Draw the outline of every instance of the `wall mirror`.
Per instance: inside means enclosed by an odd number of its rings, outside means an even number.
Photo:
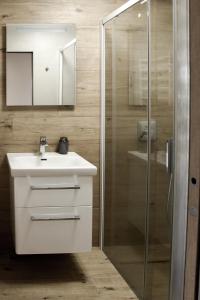
[[[6,93],[7,91],[6,104],[9,106],[22,106],[71,105],[75,105],[76,91],[76,29],[74,24],[8,24],[6,27]]]

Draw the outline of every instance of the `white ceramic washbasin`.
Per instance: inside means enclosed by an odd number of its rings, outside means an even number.
[[[41,160],[41,158],[39,155],[32,153],[8,153],[7,156],[11,174],[11,176],[25,176],[32,175],[37,176],[60,175],[76,174],[85,175],[96,175],[97,171],[97,167],[92,164],[74,152],[70,152],[66,155],[59,154],[54,152],[50,152],[45,154],[45,160]]]

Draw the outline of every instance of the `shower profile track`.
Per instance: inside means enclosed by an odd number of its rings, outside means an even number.
[[[143,4],[144,2],[144,0],[130,0],[123,5],[117,9],[115,10],[110,14],[103,18],[102,23],[101,21],[102,25],[104,25],[108,22],[112,20],[113,18],[117,17],[122,13],[124,12],[131,7],[136,4],[139,3]]]

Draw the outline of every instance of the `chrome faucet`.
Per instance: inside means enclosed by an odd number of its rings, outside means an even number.
[[[40,144],[39,151],[41,159],[42,160],[46,158],[44,158],[45,154],[45,149],[48,145],[48,142],[46,137],[45,136],[41,136],[40,139]]]

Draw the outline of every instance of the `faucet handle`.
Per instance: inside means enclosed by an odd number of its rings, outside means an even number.
[[[44,145],[47,146],[48,144],[47,137],[45,136],[40,136],[40,145]]]

